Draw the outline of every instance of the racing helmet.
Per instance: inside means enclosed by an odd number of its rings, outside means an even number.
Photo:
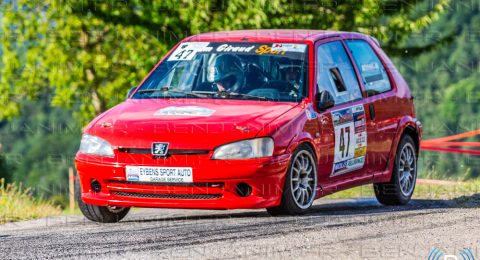
[[[207,78],[209,82],[221,83],[227,91],[236,92],[240,90],[243,86],[245,81],[244,72],[243,68],[242,63],[239,57],[233,54],[220,54],[213,59],[209,64]]]

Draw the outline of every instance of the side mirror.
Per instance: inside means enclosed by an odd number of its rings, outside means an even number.
[[[128,99],[137,87],[134,87],[130,88],[126,96],[126,99]]]
[[[334,106],[335,105],[335,101],[333,97],[329,91],[323,90],[316,94],[316,98],[317,108],[319,111],[324,111]]]

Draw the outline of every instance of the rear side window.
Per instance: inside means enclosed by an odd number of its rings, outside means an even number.
[[[335,99],[335,104],[337,105],[360,99],[362,98],[361,90],[354,71],[353,66],[349,58],[343,45],[339,40],[334,42],[331,42],[320,45],[317,50],[317,84],[319,92],[323,90],[329,91]]]
[[[385,68],[376,54],[368,43],[362,40],[347,40],[346,43],[352,54],[356,64],[359,70],[368,96],[370,96],[386,92],[391,90],[391,85]]]

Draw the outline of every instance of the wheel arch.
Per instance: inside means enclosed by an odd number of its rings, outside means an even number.
[[[404,137],[402,136],[408,135],[412,138],[415,144],[416,154],[417,158],[418,158],[420,147],[420,137],[417,131],[414,127],[409,125],[404,129],[402,134],[401,135],[399,140],[402,140],[400,139]],[[398,147],[398,142],[397,144],[397,149]]]
[[[415,143],[416,148],[417,156],[419,155],[421,139],[422,137],[422,125],[418,119],[407,116],[401,119],[398,125],[397,130],[390,154],[391,154],[390,159],[395,156],[395,154],[401,139],[405,134],[411,136]]]
[[[421,122],[415,118],[409,116],[405,116],[399,121],[395,137],[392,143],[390,154],[388,158],[388,163],[384,172],[381,173],[374,176],[374,183],[387,182],[391,179],[395,161],[396,152],[400,143],[401,138],[406,134],[412,137],[415,143],[416,149],[416,154],[418,159],[420,151],[420,147],[423,131]]]
[[[281,199],[279,205],[266,209],[272,215],[296,215],[303,214],[307,212],[311,206],[314,200],[318,199],[318,194],[322,189],[318,181],[318,159],[317,150],[312,139],[309,133],[301,133],[293,138],[286,149],[286,153],[291,154],[290,158],[289,167],[287,173],[282,181],[282,186],[283,186]],[[293,197],[290,185],[288,182],[290,173],[293,166],[293,160],[295,159],[295,155],[297,151],[305,151],[307,146],[312,151],[306,151],[313,156],[315,170],[314,170],[313,174],[317,176],[315,176],[315,184],[312,188],[314,193],[310,195],[311,197],[308,204],[309,206],[305,208],[298,205],[299,204],[292,200]],[[298,150],[298,149],[303,146],[303,149]],[[292,203],[296,203],[296,207],[294,204]]]
[[[293,154],[294,151],[301,145],[306,145],[313,151],[314,159],[318,161],[320,151],[317,149],[313,143],[313,139],[309,133],[302,133],[302,134],[295,136],[292,140],[288,146],[286,150],[287,153]]]

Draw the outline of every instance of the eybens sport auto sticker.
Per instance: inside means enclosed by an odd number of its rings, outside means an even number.
[[[335,176],[364,167],[367,144],[366,122],[363,104],[355,106],[331,112],[332,116],[335,134],[334,163],[332,169],[331,176]]]
[[[251,43],[230,43],[208,42],[184,42],[177,47],[168,58],[167,61],[187,61],[191,60],[199,53],[249,53],[261,55],[277,55],[295,57],[300,54],[303,55],[307,49],[305,44],[275,43],[271,44]]]

